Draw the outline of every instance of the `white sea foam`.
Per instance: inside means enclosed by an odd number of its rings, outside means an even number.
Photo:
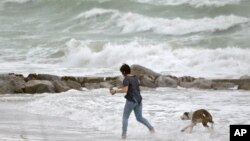
[[[128,13],[123,16],[118,22],[118,26],[122,28],[122,32],[125,33],[135,32],[148,31],[152,30],[156,33],[165,34],[176,35],[180,35],[199,32],[209,32],[220,31],[225,30],[236,25],[250,21],[249,20],[249,19],[232,15],[228,16],[219,16],[214,18],[210,18],[192,19],[185,19],[177,18],[173,19],[153,18],[146,17],[139,15],[131,13]]]
[[[6,3],[10,2],[15,3],[21,3],[19,4],[29,2],[33,0],[4,0],[1,2]]]
[[[106,43],[100,51],[95,51],[89,46],[89,42],[83,42],[78,40],[72,39],[67,43],[68,47],[65,54],[66,54],[62,65],[65,65],[69,67],[106,68],[118,68],[122,63],[135,64],[139,64],[151,68],[156,71],[172,73],[178,75],[189,75],[215,77],[238,77],[245,74],[249,74],[250,70],[250,64],[249,66],[250,56],[250,50],[241,48],[233,47],[211,49],[201,48],[174,48],[169,45],[165,43],[160,43],[156,44],[152,43],[135,41],[127,43]]]
[[[186,89],[178,89],[161,88],[152,90],[142,91],[143,101],[143,114],[152,124],[155,127],[157,134],[153,135],[149,135],[147,129],[136,121],[133,113],[131,114],[128,129],[128,140],[150,140],[165,141],[166,139],[170,140],[185,141],[198,141],[202,140],[211,141],[215,141],[228,140],[229,134],[228,130],[230,124],[238,124],[240,123],[249,124],[249,119],[250,113],[247,107],[250,106],[248,101],[250,98],[247,92],[239,91],[210,91]],[[76,121],[85,129],[89,129],[93,135],[92,135],[91,140],[98,140],[98,134],[112,134],[114,138],[109,140],[116,140],[120,137],[121,131],[121,125],[123,108],[125,100],[124,100],[123,95],[116,95],[112,96],[109,94],[107,89],[97,89],[99,90],[83,91],[81,92],[72,90],[64,93],[51,95],[51,94],[36,97],[36,99],[25,104],[24,106],[20,107],[20,110],[24,110],[32,113],[67,118]],[[180,116],[183,112],[200,109],[201,108],[205,108],[212,114],[215,125],[214,131],[212,134],[199,124],[193,128],[193,134],[183,133],[179,131],[184,127],[190,122],[180,120]]]
[[[223,31],[243,23],[249,22],[248,18],[232,15],[223,15],[212,18],[210,17],[206,17],[198,19],[184,19],[180,18],[168,19],[160,17],[150,17],[134,13],[129,12],[127,13],[123,13],[115,10],[109,9],[105,9],[95,8],[78,15],[73,19],[86,18],[96,18],[97,16],[101,16],[108,13],[111,14],[110,18],[105,20],[109,22],[104,23],[111,26],[115,26],[121,28],[121,33],[128,33],[141,32],[150,31],[158,34],[177,35],[183,35],[192,33],[207,32]]]
[[[123,42],[103,42],[96,47],[95,48],[96,41],[93,42],[89,41],[83,41],[72,39],[67,42],[67,47],[64,49],[55,49],[51,50],[48,48],[40,48],[40,47],[27,50],[15,50],[13,49],[3,50],[0,60],[1,68],[0,73],[6,73],[13,72],[26,74],[31,73],[48,73],[60,75],[100,75],[104,76],[111,75],[119,75],[119,68],[122,63],[135,64],[139,64],[150,68],[155,71],[168,74],[177,75],[177,76],[188,75],[201,77],[224,78],[238,78],[243,75],[250,75],[250,67],[249,63],[250,59],[250,48],[226,47],[221,48],[187,47],[177,47],[173,44],[165,41],[151,42],[140,40],[135,40]],[[49,57],[58,51],[62,52],[62,57]],[[12,53],[12,57],[8,55]]]
[[[226,6],[224,5],[238,4],[242,1],[240,0],[134,0],[134,1],[142,3],[146,3],[156,5],[173,5],[173,6],[177,5],[181,5],[186,4],[196,7],[212,6],[217,7]]]
[[[81,13],[75,17],[75,19],[84,18],[82,17],[87,18],[98,16],[109,13],[113,13],[118,12],[118,11],[110,9],[95,8],[92,9],[83,13]]]

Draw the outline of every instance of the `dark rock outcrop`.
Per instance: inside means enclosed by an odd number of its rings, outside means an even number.
[[[201,79],[197,79],[191,82],[181,82],[178,84],[182,87],[187,88],[192,88],[207,89],[211,89],[212,87],[212,81],[210,80]]]
[[[250,90],[250,79],[216,79],[212,80],[215,82],[226,83],[233,83],[233,84],[238,86],[238,89],[246,90]]]
[[[55,87],[55,92],[60,93],[60,92],[64,92],[70,90],[70,88],[64,81],[56,80],[54,82],[53,80],[54,89]]]
[[[111,77],[86,77],[64,76],[59,76],[47,74],[29,74],[26,78],[21,74],[8,73],[10,74],[0,74],[0,94],[25,93],[29,93],[33,94],[38,93],[58,93],[67,91],[71,89],[80,90],[84,87],[88,89],[107,88],[114,87],[121,87],[122,85],[123,77],[119,76]],[[211,89],[218,90],[233,89],[237,88],[243,90],[250,90],[250,79],[248,75],[243,76],[239,79],[212,79],[198,78],[187,76],[178,77],[170,75],[163,75],[153,71],[151,69],[138,65],[131,65],[131,73],[136,76],[139,80],[142,87],[146,88],[167,87],[171,87],[175,88],[178,86],[186,88]]]
[[[196,78],[189,76],[183,76],[178,78],[177,79],[178,83],[183,82],[194,82],[192,81],[196,80]]]
[[[69,88],[77,90],[81,90],[81,84],[76,81],[70,80],[66,80],[65,82]]]
[[[138,77],[148,76],[150,78],[154,80],[159,76],[162,74],[160,74],[155,72],[145,67],[138,65],[131,65],[131,72],[132,74],[137,76]]]
[[[239,86],[238,89],[246,90],[250,90],[250,82],[246,83],[244,83]]]
[[[25,79],[26,81],[33,80],[46,80],[51,81],[60,80],[61,78],[59,76],[47,74],[29,74]]]
[[[171,87],[176,88],[177,86],[177,81],[176,81],[173,79],[167,76],[161,75],[157,77],[155,81],[155,82],[158,88],[159,87]]]
[[[221,90],[232,89],[236,87],[238,85],[233,84],[235,83],[227,82],[213,82],[212,84],[212,88],[215,90]]]
[[[39,93],[53,93],[55,92],[55,88],[52,82],[47,80],[32,80],[28,81],[25,85],[24,92],[27,93],[32,93],[30,94]]]
[[[177,87],[177,81],[173,77],[162,75],[151,70],[145,67],[138,65],[132,65],[131,68],[131,72],[132,74],[137,76],[140,81],[140,85],[143,86],[152,88],[161,87]]]
[[[250,79],[250,76],[248,75],[244,75],[239,78],[241,79]]]
[[[17,75],[12,73],[10,74],[1,74],[0,77],[0,94],[4,94],[19,93],[24,93],[23,88],[24,90],[25,85],[24,76],[22,75]]]
[[[136,76],[140,81],[140,85],[143,86],[149,87],[151,88],[155,88],[157,87],[157,83],[156,85],[155,81],[161,74],[155,72],[145,67],[138,65],[132,65],[131,68],[131,74],[136,75]]]

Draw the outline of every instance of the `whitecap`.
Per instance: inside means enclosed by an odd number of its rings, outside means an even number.
[[[140,3],[144,3],[156,5],[168,5],[173,6],[187,4],[197,8],[204,7],[210,7],[212,6],[217,7],[221,7],[227,5],[238,4],[242,1],[240,0],[133,0]]]
[[[206,48],[192,48],[188,47],[180,48],[174,48],[170,45],[166,43],[157,43],[159,44],[145,42],[135,41],[130,42],[126,43],[110,43],[108,42],[104,44],[101,50],[97,51],[93,50],[89,45],[89,42],[80,41],[73,39],[67,43],[68,47],[65,53],[66,55],[63,60],[62,66],[72,67],[87,68],[112,68],[117,69],[122,63],[135,64],[139,64],[150,68],[154,70],[154,71],[170,73],[174,75],[186,75],[206,77],[239,77],[243,74],[249,74],[250,70],[249,59],[250,61],[250,50],[246,48],[231,47],[210,49]]]

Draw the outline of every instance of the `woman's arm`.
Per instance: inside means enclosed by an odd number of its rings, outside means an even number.
[[[119,88],[114,91],[117,93],[127,93],[128,90],[128,86],[124,86],[126,87]]]
[[[110,89],[110,93],[113,95],[116,93],[127,93],[128,89],[128,86],[126,86],[121,88],[115,89]]]

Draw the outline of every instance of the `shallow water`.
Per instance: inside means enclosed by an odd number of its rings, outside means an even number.
[[[32,73],[46,73],[59,75],[82,76],[115,76],[120,75],[119,70],[120,65],[124,63],[130,64],[138,64],[150,68],[159,73],[180,76],[188,76],[214,78],[238,78],[244,75],[250,75],[250,46],[249,42],[250,20],[250,0],[244,0],[69,0],[0,0],[0,73],[21,73],[25,75]],[[121,129],[121,117],[125,100],[122,95],[110,96],[107,89],[96,89],[98,90],[70,91],[59,94],[25,95],[0,95],[0,139],[5,140],[81,140],[101,140],[114,141],[120,139]],[[224,141],[229,140],[229,124],[249,124],[250,111],[248,110],[250,97],[248,91],[238,91],[234,90],[222,91],[207,90],[158,88],[143,90],[144,116],[156,127],[156,134],[152,135],[148,133],[147,129],[137,122],[132,114],[129,123],[128,140],[197,141],[203,140],[214,141]],[[215,128],[212,134],[200,125],[196,126],[192,134],[183,133],[179,131],[190,122],[180,121],[180,115],[185,111],[197,110],[201,108],[207,109],[212,113],[215,123]]]
[[[119,140],[121,132],[121,120],[122,112],[125,101],[122,94],[111,96],[106,89],[99,89],[95,90],[85,90],[81,92],[72,90],[61,94],[56,94],[28,95],[24,96],[20,95],[14,96],[10,95],[6,96],[1,96],[0,101],[1,105],[7,106],[7,109],[1,108],[5,113],[1,120],[2,124],[1,128],[4,133],[0,134],[0,137],[9,140],[17,138],[18,139],[20,132],[15,131],[5,130],[10,126],[14,126],[11,123],[15,122],[15,127],[19,127],[20,131],[26,131],[25,137],[40,140],[44,138],[48,140],[66,140],[70,138],[78,140]],[[229,140],[229,124],[249,124],[249,118],[250,114],[249,105],[250,96],[248,91],[238,91],[234,90],[222,91],[207,90],[181,89],[157,88],[159,89],[148,89],[142,91],[143,101],[143,114],[154,126],[156,130],[155,134],[150,134],[146,128],[136,121],[133,112],[130,117],[128,131],[128,140],[156,140],[195,141],[193,140],[222,141]],[[194,127],[193,133],[183,133],[179,131],[190,122],[180,120],[180,115],[186,111],[193,111],[202,108],[206,108],[213,116],[215,124],[213,133],[206,129],[200,124]],[[21,112],[20,116],[16,116],[7,120],[3,117],[8,117],[11,115],[17,115]],[[42,122],[43,128],[37,126],[37,122]],[[68,137],[64,139],[56,136],[58,134],[63,137]],[[67,135],[72,132],[72,136]],[[51,130],[50,126],[55,129]]]

